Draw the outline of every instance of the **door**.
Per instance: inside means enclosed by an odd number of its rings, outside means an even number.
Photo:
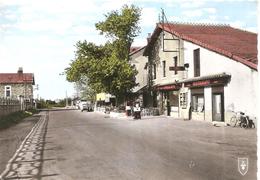
[[[224,98],[223,93],[215,93],[213,94],[212,95],[212,106],[213,112],[212,117],[213,115],[213,121],[219,121],[224,122]]]

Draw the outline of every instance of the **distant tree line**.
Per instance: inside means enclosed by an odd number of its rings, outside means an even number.
[[[47,100],[41,99],[38,101],[37,102],[37,108],[41,109],[44,108],[60,107],[66,107],[66,98],[62,99],[61,99],[57,102],[53,100]],[[70,98],[68,98],[68,105],[72,105],[71,104],[72,99]]]

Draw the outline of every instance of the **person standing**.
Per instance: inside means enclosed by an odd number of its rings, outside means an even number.
[[[135,107],[134,108],[134,119],[141,119],[141,109],[139,103],[136,103]]]
[[[129,103],[127,103],[126,108],[126,114],[127,116],[131,116],[131,105],[130,107]]]

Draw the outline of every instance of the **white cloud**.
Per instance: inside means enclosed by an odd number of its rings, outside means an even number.
[[[208,16],[209,20],[211,20],[215,21],[217,18],[217,16],[215,15],[210,15]]]
[[[207,12],[208,13],[215,14],[217,12],[216,8],[204,8],[203,10]]]
[[[251,32],[258,33],[258,31],[257,27],[247,27],[246,30]]]
[[[158,21],[158,17],[159,13],[157,9],[153,8],[143,8],[142,10],[142,14],[140,24],[141,26],[146,27],[154,26],[154,23],[155,25]]]
[[[193,1],[187,0],[186,2],[180,3],[180,7],[183,8],[197,8],[201,7],[205,5],[206,1]]]
[[[183,11],[182,14],[187,17],[201,17],[203,14],[202,10],[198,9],[196,10],[191,10]]]
[[[245,26],[245,22],[244,22],[237,20],[229,23],[232,27],[243,29]]]
[[[225,21],[226,20],[229,20],[231,18],[228,16],[224,16]]]
[[[147,44],[147,40],[143,38],[136,38],[133,43],[132,46],[134,46],[141,47],[146,45]]]
[[[58,34],[65,34],[70,27],[72,26],[71,22],[65,20],[57,22],[56,20],[46,19],[47,20],[42,20],[27,22],[20,22],[15,26],[18,28],[23,31],[39,31],[37,32],[46,31],[51,31]]]
[[[180,22],[184,20],[184,19],[180,17],[174,16],[170,16],[168,19],[168,21],[173,22],[177,22],[175,21]]]

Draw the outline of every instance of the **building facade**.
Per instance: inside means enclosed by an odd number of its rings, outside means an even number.
[[[251,116],[256,116],[258,79],[257,64],[257,34],[233,28],[226,25],[185,24],[158,24],[152,35],[143,55],[148,56],[150,67],[150,80],[152,77],[152,85],[161,114],[164,114],[175,117],[207,121],[217,121],[229,123],[230,118],[234,113],[234,111],[242,111]]]
[[[129,54],[130,64],[134,66],[138,72],[135,78],[136,78],[136,81],[137,85],[132,91],[133,94],[131,98],[132,101],[136,101],[140,102],[141,107],[147,107],[151,104],[150,99],[149,92],[147,88],[148,78],[148,58],[142,55],[144,51],[145,47],[146,46],[137,48]]]
[[[35,85],[34,76],[34,74],[32,73],[23,73],[23,69],[21,68],[20,67],[17,73],[0,73],[0,97],[3,98],[18,99],[22,99],[28,104],[32,104],[33,100],[33,85]]]

